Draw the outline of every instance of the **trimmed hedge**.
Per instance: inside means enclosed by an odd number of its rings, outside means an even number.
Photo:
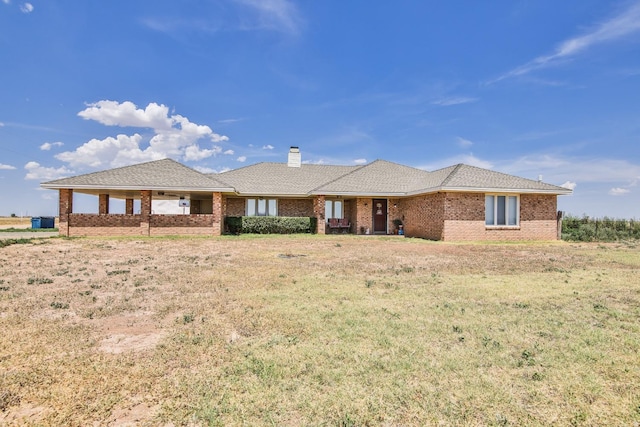
[[[317,227],[317,219],[314,217],[286,217],[264,216],[245,216],[241,217],[225,217],[225,230],[231,234],[249,233],[258,234],[284,234],[307,233],[316,233]]]

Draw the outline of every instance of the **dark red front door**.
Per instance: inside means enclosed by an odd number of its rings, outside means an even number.
[[[373,199],[373,233],[382,233],[386,234],[387,230],[387,199]]]

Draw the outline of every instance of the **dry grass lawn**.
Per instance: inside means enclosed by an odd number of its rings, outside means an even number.
[[[31,228],[31,217],[0,217],[0,230],[10,228]],[[57,219],[56,222],[57,225]]]
[[[0,425],[324,425],[328,426],[519,425],[638,425],[640,413],[640,250],[632,244],[448,244],[412,239],[345,236],[244,236],[212,238],[118,238],[36,239],[0,249]]]

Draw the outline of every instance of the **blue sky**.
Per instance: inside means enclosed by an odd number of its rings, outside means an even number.
[[[428,1],[200,0],[142,2],[117,0],[99,2],[0,0],[0,215],[56,215],[57,192],[39,189],[40,182],[169,156],[201,171],[223,171],[263,161],[285,162],[289,146],[299,146],[305,163],[356,164],[382,159],[431,170],[459,163],[479,166],[573,188],[574,195],[559,197],[559,208],[571,214],[640,219],[640,1],[565,0]]]

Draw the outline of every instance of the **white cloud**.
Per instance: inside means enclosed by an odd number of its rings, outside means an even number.
[[[628,189],[617,187],[616,187],[609,190],[609,195],[616,196],[621,196],[631,192],[630,191],[629,189]]]
[[[146,142],[138,132],[132,135],[119,134],[115,137],[108,137],[102,140],[92,139],[73,151],[64,152],[54,156],[58,159],[69,163],[75,167],[116,167],[144,161],[156,160],[169,157],[180,158],[185,161],[197,161],[222,153],[222,148],[217,144],[228,140],[227,136],[215,133],[209,126],[192,123],[185,116],[170,114],[168,106],[151,103],[143,109],[128,101],[121,103],[114,101],[100,101],[88,105],[86,109],[77,114],[87,120],[93,120],[109,126],[144,128],[152,128],[155,134]],[[197,143],[202,140],[209,140],[211,144],[207,147],[202,147]]]
[[[274,148],[274,146],[273,146],[269,144],[270,145],[265,145],[262,147],[264,151],[265,150],[273,150]]]
[[[467,139],[460,137],[456,137],[457,139],[457,143],[460,147],[465,148],[471,147],[473,144],[473,142]]]
[[[230,149],[223,151],[224,156],[225,155],[234,155],[234,150]]]
[[[10,0],[1,0],[4,2],[2,3],[9,4],[10,4]]]
[[[246,156],[241,156],[236,159],[239,162],[244,162],[248,159],[247,158]]]
[[[640,30],[640,2],[637,2],[622,13],[611,19],[603,23],[592,31],[580,36],[578,36],[561,42],[552,54],[538,57],[527,63],[512,70],[492,81],[489,83],[494,83],[504,79],[524,75],[538,69],[557,64],[561,61],[572,57],[587,50],[592,46],[616,40],[632,34]]]
[[[32,4],[27,2],[21,5],[20,8],[21,11],[26,14],[33,12],[34,8]]]
[[[574,190],[577,186],[577,182],[567,181],[559,186],[572,190]]]
[[[293,35],[298,34],[302,26],[302,21],[297,8],[295,4],[288,0],[235,0],[235,2],[247,7],[253,14],[255,19],[247,20],[243,23],[244,29],[251,30],[265,30],[276,31]]]
[[[432,102],[432,104],[442,106],[450,106],[463,104],[475,102],[479,99],[476,98],[468,97],[448,97],[450,98],[445,98],[437,100]]]
[[[25,178],[27,180],[52,180],[71,175],[75,172],[72,171],[63,166],[59,168],[45,167],[41,166],[38,162],[30,161],[24,167],[27,171]]]
[[[215,147],[212,149],[200,149],[197,145],[192,145],[185,148],[184,155],[183,157],[185,161],[195,161],[210,157],[218,154],[223,150],[219,147]]]
[[[40,147],[40,150],[45,151],[49,151],[54,146],[59,146],[57,147],[64,145],[62,142],[57,142],[51,143],[45,142],[47,143],[43,143]]]
[[[0,170],[14,170],[17,168],[13,166],[0,163]]]
[[[120,103],[116,101],[103,100],[95,103],[88,104],[86,109],[78,113],[78,116],[88,120],[94,120],[100,123],[111,126],[151,128],[157,131],[171,129],[173,124],[169,114],[168,106],[151,103],[143,110],[138,108],[134,103],[127,101]]]
[[[368,163],[366,162],[368,161],[364,158],[358,158],[360,159],[355,159],[353,162],[356,164],[360,165]]]

